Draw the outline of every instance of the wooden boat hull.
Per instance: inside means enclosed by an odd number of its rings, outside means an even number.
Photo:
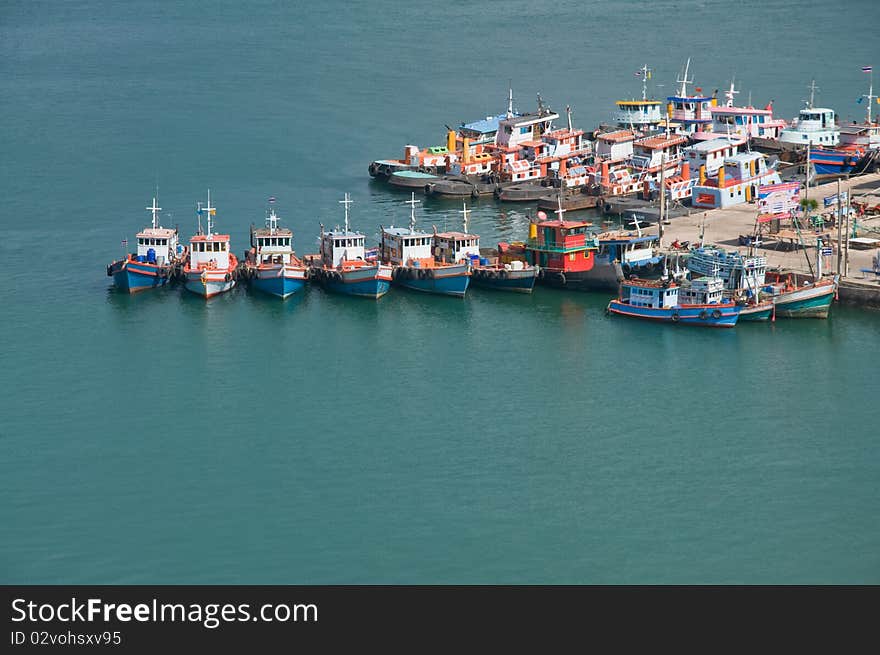
[[[731,304],[712,306],[708,305],[683,306],[668,308],[658,308],[637,306],[615,299],[610,302],[607,309],[610,313],[628,317],[682,325],[731,328],[735,326],[740,312],[740,307]]]
[[[478,267],[473,267],[471,280],[474,285],[489,289],[522,293],[532,293],[537,277],[537,269],[531,268],[520,270],[507,270],[490,267]]]
[[[107,274],[113,278],[114,284],[120,290],[131,294],[150,289],[163,286],[170,280],[170,267],[129,260],[121,260],[111,264],[108,268]]]
[[[797,289],[789,292],[783,292],[773,298],[777,318],[828,318],[831,304],[834,298],[835,289],[833,284],[824,284],[815,286]]]

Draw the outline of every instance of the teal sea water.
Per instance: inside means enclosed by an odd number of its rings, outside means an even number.
[[[4,2],[0,8],[0,260],[4,276],[0,292],[0,581],[10,583],[827,583],[880,582],[880,450],[876,380],[880,315],[836,306],[829,321],[783,321],[722,332],[671,328],[605,317],[606,295],[538,290],[529,298],[473,290],[464,301],[394,291],[377,303],[331,296],[316,288],[283,304],[241,288],[207,303],[174,287],[129,298],[112,290],[104,268],[148,220],[147,206],[158,183],[165,224],[178,224],[185,238],[195,229],[195,204],[211,187],[219,230],[230,233],[237,254],[246,247],[249,223],[261,223],[266,198],[273,194],[301,253],[314,251],[320,223],[338,223],[342,193],[353,194],[352,223],[369,235],[408,216],[403,197],[369,180],[366,169],[372,158],[398,156],[404,143],[441,144],[445,126],[503,111],[509,78],[521,109],[531,109],[538,90],[555,110],[571,104],[575,123],[586,128],[608,119],[615,99],[641,93],[634,71],[647,61],[666,96],[687,56],[702,89],[723,88],[733,74],[757,105],[774,98],[779,116],[795,116],[812,76],[843,118],[862,116],[863,65],[880,66],[880,6],[874,2],[613,0],[608,2],[409,3],[151,2]],[[525,235],[527,208],[479,200],[470,223],[487,245]],[[457,204],[428,199],[418,211],[422,226],[458,222]]]

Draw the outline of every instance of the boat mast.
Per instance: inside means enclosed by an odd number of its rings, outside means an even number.
[[[345,223],[345,232],[348,233],[349,231],[349,207],[353,202],[350,198],[350,193],[346,192],[343,200],[338,201],[339,203],[344,205]]]
[[[811,110],[814,106],[814,99],[815,91],[820,90],[815,84],[815,80],[811,80],[811,84],[808,88],[810,89],[810,98],[809,103],[807,108]]]
[[[676,81],[681,84],[679,95],[681,97],[687,97],[687,85],[693,82],[693,79],[688,80],[687,76],[689,71],[690,58],[688,58],[686,63],[686,67],[682,78]]]
[[[414,211],[416,205],[422,201],[415,199],[415,195],[412,191],[411,200],[405,202],[411,206],[410,232],[411,234],[415,232],[414,228],[416,223]]]
[[[725,97],[727,98],[726,107],[734,107],[734,96],[741,92],[735,90],[735,78],[732,77],[729,90],[725,92]],[[749,103],[751,106],[751,101]]]
[[[153,197],[152,207],[147,207],[146,210],[152,212],[152,225],[153,229],[159,228],[158,217],[158,213],[162,208],[157,206],[157,198]]]
[[[506,118],[510,119],[514,116],[513,109],[513,97],[512,84],[512,80],[509,80],[508,106],[507,107]]]
[[[202,234],[201,220],[202,210],[202,204],[199,200],[197,203],[197,234],[200,235]]]
[[[650,79],[651,70],[647,66],[645,63],[640,70],[642,74],[643,83],[642,96],[642,100],[645,101],[647,100],[647,80]]]
[[[557,197],[558,207],[554,212],[557,216],[559,221],[563,223],[563,214],[566,210],[562,208],[561,201],[561,193]]]
[[[468,234],[468,214],[471,212],[467,209],[466,202],[463,202],[463,210],[458,210],[463,216],[463,230],[464,234]]]
[[[567,123],[568,131],[571,132],[573,128],[572,127],[571,113],[571,109],[569,105],[566,105]]]
[[[863,97],[867,98],[867,124],[871,125],[872,119],[872,103],[875,97],[878,97],[873,94],[873,67],[871,66],[869,71],[869,90],[868,94],[863,96]]]

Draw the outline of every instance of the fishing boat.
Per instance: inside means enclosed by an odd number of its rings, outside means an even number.
[[[688,85],[693,82],[693,78],[688,79],[690,58],[688,58],[683,76],[677,80],[680,86],[677,94],[667,98],[668,103],[667,108],[668,115],[666,123],[668,127],[675,123],[677,133],[689,136],[699,132],[707,132],[712,130],[712,107],[717,105],[717,98],[703,95],[701,87],[695,87],[697,94],[693,95],[688,92]]]
[[[468,232],[468,217],[469,211],[465,202],[461,211],[463,218],[463,231],[438,233],[434,235],[435,258],[443,262],[469,262],[471,271],[471,284],[490,289],[523,293],[531,293],[537,277],[538,268],[518,260],[503,263],[497,258],[491,259],[481,256],[479,236]]]
[[[792,121],[791,125],[781,130],[779,138],[781,143],[802,146],[823,146],[830,147],[838,145],[840,136],[840,130],[836,123],[836,116],[834,110],[826,108],[814,107],[814,98],[815,92],[818,88],[813,80],[810,87],[810,98],[805,108],[800,110],[798,118]]]
[[[433,255],[433,235],[416,231],[415,207],[419,202],[412,193],[411,201],[406,201],[411,207],[410,223],[409,228],[381,227],[380,261],[392,267],[392,283],[408,289],[429,293],[464,297],[471,275],[468,262],[450,263],[438,261]]]
[[[824,278],[812,279],[802,275],[777,271],[768,271],[764,285],[761,289],[761,295],[772,300],[776,317],[789,318],[827,318],[837,290],[837,278],[831,279]]]
[[[626,278],[632,277],[644,279],[660,273],[664,259],[659,250],[660,242],[659,235],[643,234],[640,223],[636,220],[635,231],[623,230],[613,230],[604,232],[597,235],[599,247],[595,257],[595,263],[586,279],[585,283],[594,289],[616,291],[621,281]]]
[[[610,301],[607,311],[613,314],[676,324],[711,327],[735,327],[741,309],[732,301],[724,301],[723,296],[724,282],[719,278],[701,277],[692,280],[687,287],[682,287],[675,283],[665,280],[649,280],[633,279],[621,283],[619,297]]]
[[[565,210],[559,201],[555,211],[557,218],[553,220],[547,220],[547,215],[542,211],[538,212],[536,221],[530,222],[528,239],[522,247],[527,264],[539,267],[538,280],[541,284],[564,288],[587,290],[591,288],[591,273],[596,261],[595,254],[599,247],[598,239],[589,232],[591,222],[576,220],[563,220]]]
[[[652,78],[653,71],[646,64],[634,74],[642,79],[642,99],[619,100],[615,102],[617,109],[612,117],[617,127],[623,129],[629,129],[642,135],[647,135],[658,130],[663,121],[661,101],[647,98],[647,81]]]
[[[687,268],[695,275],[719,277],[724,283],[724,294],[740,306],[740,321],[763,321],[771,318],[774,306],[772,301],[762,297],[761,289],[765,284],[767,265],[766,257],[753,254],[744,255],[734,250],[727,250],[711,245],[705,245],[690,249],[686,261]]]
[[[344,200],[339,201],[344,207],[344,225],[342,229],[337,228],[325,232],[321,224],[320,249],[320,259],[312,265],[311,274],[327,291],[347,295],[377,299],[382,297],[389,291],[392,278],[392,269],[390,265],[380,263],[376,256],[369,257],[365,249],[365,237],[362,233],[350,230],[349,219],[349,208],[353,201],[346,192]]]
[[[196,213],[199,219],[197,234],[190,238],[189,255],[183,270],[185,288],[194,293],[209,298],[231,290],[236,284],[235,273],[238,262],[236,256],[230,252],[230,235],[213,234],[213,219],[217,209],[211,206],[209,190],[207,206],[202,207],[200,202]],[[205,214],[207,221],[207,232],[203,234],[201,227],[201,218]]]
[[[735,95],[740,94],[735,88],[735,84],[733,80],[725,93],[726,103],[722,106],[710,106],[710,111],[712,119],[712,131],[714,135],[726,134],[756,141],[761,144],[777,141],[786,124],[785,120],[773,118],[773,103],[772,99],[764,108],[757,108],[751,105],[751,95],[748,105],[743,107],[737,107],[734,103]]]
[[[113,278],[114,284],[118,289],[129,293],[133,293],[165,285],[171,278],[173,266],[178,260],[179,254],[178,233],[176,229],[164,228],[159,223],[159,213],[160,209],[154,196],[152,206],[145,209],[152,213],[152,225],[137,234],[137,252],[127,254],[125,258],[115,261],[107,267],[107,275]],[[128,245],[126,240],[122,245]]]
[[[246,265],[251,271],[251,282],[255,288],[266,293],[285,299],[304,288],[308,275],[308,270],[296,256],[292,246],[292,230],[278,227],[278,219],[273,206],[267,213],[265,228],[251,229],[250,241],[251,249],[246,257]],[[269,198],[270,205],[275,202],[275,198]]]
[[[872,67],[864,67],[863,71],[871,73],[868,93],[863,95],[859,100],[866,99],[866,116],[864,122],[839,125],[839,146],[835,148],[821,147],[810,148],[810,160],[817,175],[838,176],[864,172],[877,165],[880,160],[880,124],[872,119],[872,105],[877,96],[873,94]]]

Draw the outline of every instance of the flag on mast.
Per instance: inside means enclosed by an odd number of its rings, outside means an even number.
[[[873,67],[871,66],[863,66],[861,70],[866,73],[871,73],[873,69]]]

